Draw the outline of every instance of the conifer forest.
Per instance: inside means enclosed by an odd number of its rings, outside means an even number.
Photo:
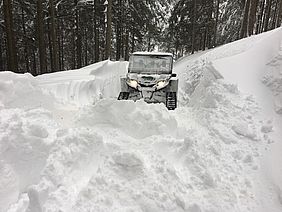
[[[1,0],[0,5],[0,71],[9,70],[19,73],[29,72],[34,75],[79,68],[105,59],[118,60],[128,60],[130,53],[137,51],[162,51],[174,53],[175,59],[187,54],[192,54],[198,51],[208,49],[246,37],[268,31],[281,26],[282,18],[282,0]]]

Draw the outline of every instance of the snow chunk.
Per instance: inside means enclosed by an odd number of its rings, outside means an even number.
[[[140,157],[136,153],[122,152],[117,152],[119,153],[115,153],[112,157],[114,161],[117,166],[116,172],[120,175],[129,179],[134,179],[132,178],[138,177],[138,175],[142,174],[143,170],[143,162]]]
[[[232,126],[232,130],[237,134],[248,138],[253,139],[257,136],[252,132],[247,123],[242,122],[240,123],[236,123],[236,124]]]
[[[30,125],[29,128],[29,133],[34,136],[36,137],[43,138],[47,138],[49,134],[47,130],[42,126],[36,125],[32,124],[34,125]]]
[[[117,154],[113,155],[113,158],[116,164],[117,164],[124,167],[132,167],[143,166],[143,164],[142,160],[138,158],[136,154],[130,153],[124,152],[126,153],[115,153]]]
[[[93,106],[86,107],[82,110],[78,116],[77,120],[77,124],[81,125],[80,124],[88,126],[98,126],[102,127],[106,125],[110,125],[116,128],[118,128],[132,136],[138,138],[143,138],[158,134],[159,135],[167,135],[176,133],[177,127],[177,122],[167,109],[164,104],[148,104],[141,100],[137,102],[129,101],[120,101],[108,99],[107,100],[103,100]]]

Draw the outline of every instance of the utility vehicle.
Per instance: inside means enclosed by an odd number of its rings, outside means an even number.
[[[126,76],[121,78],[121,91],[118,97],[118,100],[135,100],[143,99],[148,103],[164,103],[169,110],[174,110],[177,106],[177,102],[178,80],[175,73],[172,73],[173,67],[173,56],[171,53],[149,52],[136,52],[131,55],[129,61],[128,72]]]

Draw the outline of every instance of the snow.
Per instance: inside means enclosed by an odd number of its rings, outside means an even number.
[[[128,63],[105,61],[77,70],[42,75],[35,78],[28,74],[0,73],[0,211],[17,212],[62,211],[146,211],[150,212],[161,211],[217,212],[224,211],[269,211],[278,212],[282,210],[282,171],[280,165],[282,161],[282,134],[281,97],[282,86],[281,73],[282,28],[238,41],[218,48],[182,58],[175,65],[175,71],[180,79],[179,98],[179,108],[169,112],[163,104],[148,104],[142,101],[116,101],[120,89],[119,78],[126,74]]]

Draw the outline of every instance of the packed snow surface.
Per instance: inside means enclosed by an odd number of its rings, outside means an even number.
[[[277,212],[282,211],[282,120],[282,28],[258,36],[254,36],[211,50],[182,58],[174,66],[180,80],[179,96],[179,107],[174,111],[168,111],[164,104],[147,104],[143,101],[116,101],[120,89],[119,78],[126,74],[128,63],[105,61],[77,70],[42,75],[35,78],[28,74],[0,73],[0,212],[38,212],[42,211],[67,212],[87,211],[166,212],[224,212],[228,211]]]

